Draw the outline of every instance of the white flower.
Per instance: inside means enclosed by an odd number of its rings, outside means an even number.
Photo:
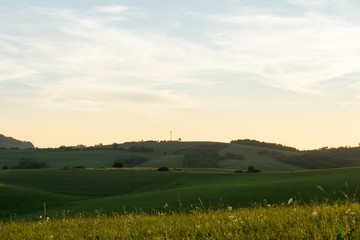
[[[293,198],[290,198],[288,201],[288,205],[292,204],[293,200]]]
[[[315,210],[312,214],[313,217],[317,217],[318,216],[318,212],[316,211]]]
[[[232,211],[234,209],[230,206],[229,205],[227,209],[229,210],[227,211]]]

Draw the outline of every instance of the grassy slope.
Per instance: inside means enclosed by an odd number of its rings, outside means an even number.
[[[151,160],[139,166],[144,167],[160,167],[165,166],[175,168],[179,168],[183,166],[183,150],[205,144],[209,144],[209,142],[147,142],[143,143],[135,143],[153,148],[155,152],[145,153],[136,153],[132,152],[115,150],[110,146],[105,146],[100,150],[87,149],[75,151],[59,150],[8,150],[0,149],[0,167],[7,165],[12,166],[16,165],[22,158],[30,158],[37,161],[43,161],[49,164],[50,168],[61,168],[65,166],[85,166],[89,168],[107,167],[111,167],[114,161],[122,157],[135,156],[144,156]],[[242,154],[246,158],[243,160],[232,160],[230,159],[224,160],[219,164],[223,168],[229,168],[246,170],[249,165],[253,165],[259,169],[266,171],[280,171],[299,170],[303,168],[282,163],[268,156],[264,156],[257,153],[261,148],[236,144],[227,144],[225,148],[219,153],[224,154],[229,152]],[[120,146],[127,148],[133,144],[125,144]],[[295,154],[288,152],[284,152],[288,154]]]
[[[46,208],[52,208],[60,206],[65,202],[80,199],[79,196],[76,196],[57,194],[49,192],[36,190],[4,184],[0,184],[0,216],[6,218],[10,216],[23,215],[23,214],[32,213],[35,211],[42,211]]]
[[[247,169],[248,166],[252,165],[256,167],[265,171],[286,171],[299,170],[303,169],[303,168],[283,163],[278,161],[270,156],[259,155],[258,152],[259,150],[264,148],[255,147],[251,146],[235,144],[228,144],[226,148],[220,152],[224,154],[228,152],[240,154],[244,155],[244,160],[226,160],[221,163],[221,167],[225,168],[240,169]],[[298,154],[293,152],[279,151],[289,155]]]
[[[0,230],[2,238],[10,240],[25,239],[145,239],[265,239],[360,239],[359,227],[360,213],[360,204],[348,202],[340,204],[314,204],[303,206],[293,205],[285,206],[257,207],[248,209],[213,211],[201,211],[195,210],[190,213],[166,213],[162,212],[156,215],[137,214],[117,215],[108,216],[100,215],[91,218],[85,217],[69,218],[65,214],[59,219],[39,219],[32,221],[22,221],[0,222]]]
[[[359,183],[358,177],[360,173],[360,168],[343,169],[284,173],[236,174],[231,171],[211,169],[209,170],[189,169],[179,172],[136,171],[88,170],[9,170],[0,172],[0,182],[7,191],[2,191],[1,199],[2,203],[12,202],[12,206],[0,205],[1,211],[11,214],[18,213],[18,208],[12,208],[18,204],[22,204],[21,208],[37,214],[41,214],[43,201],[47,203],[49,212],[54,211],[59,213],[65,210],[69,210],[73,213],[84,211],[91,212],[100,209],[108,212],[141,209],[148,211],[155,209],[163,209],[166,203],[169,209],[188,208],[195,204],[215,207],[230,205],[236,207],[248,206],[255,202],[262,203],[265,199],[269,203],[278,203],[285,202],[292,197],[300,200],[307,201],[316,198],[335,198],[344,197],[343,193],[354,194]],[[321,191],[316,186],[321,186],[326,192]],[[24,196],[27,200],[23,201]]]

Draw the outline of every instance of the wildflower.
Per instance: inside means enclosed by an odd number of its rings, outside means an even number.
[[[48,217],[47,216],[46,221],[49,221],[51,219]]]
[[[39,217],[41,220],[43,216],[41,215]]]
[[[291,198],[289,199],[287,204],[290,205],[292,204],[293,200],[293,198]]]
[[[315,210],[312,214],[312,217],[317,217],[318,216],[318,212],[316,211]]]
[[[347,209],[345,213],[348,214],[352,215],[356,215],[355,211],[354,213],[350,208],[348,209]]]
[[[232,211],[234,209],[230,206],[229,205],[227,209],[229,210],[227,211]]]

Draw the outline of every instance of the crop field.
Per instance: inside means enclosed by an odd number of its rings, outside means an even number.
[[[73,215],[83,212],[91,215],[100,210],[105,213],[154,212],[161,210],[181,212],[186,212],[196,207],[215,209],[231,206],[235,208],[251,207],[254,203],[267,204],[281,204],[292,198],[301,203],[310,203],[315,200],[324,200],[333,201],[350,199],[358,199],[357,193],[359,185],[360,168],[291,172],[280,172],[253,174],[249,173],[236,173],[232,170],[216,169],[184,169],[180,171],[171,171],[163,172],[151,170],[112,170],[102,169],[56,170],[52,169],[36,170],[0,170],[0,216],[4,219],[36,218],[46,210],[47,214],[52,218],[60,215],[64,212]]]

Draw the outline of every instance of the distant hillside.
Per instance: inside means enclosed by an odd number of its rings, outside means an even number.
[[[271,148],[275,150],[282,150],[287,151],[298,152],[299,150],[293,147],[285,146],[281,144],[273,143],[261,142],[256,140],[246,139],[239,139],[237,140],[232,140],[231,143],[245,145],[259,147],[267,148]]]
[[[0,150],[0,166],[11,168],[20,168],[24,166],[47,166],[51,168],[109,168],[120,162],[127,168],[137,167],[154,168],[164,167],[180,169],[185,168],[215,168],[232,169],[245,172],[251,166],[263,171],[293,171],[309,169],[323,169],[360,166],[360,147],[354,148],[323,149],[308,151],[300,151],[294,148],[273,143],[269,143],[246,139],[242,140],[235,140],[230,143],[208,142],[156,141],[129,142],[117,144],[88,146],[62,146],[58,148],[23,150],[23,148],[34,148],[31,143],[25,143],[20,141],[21,145],[2,145],[4,135],[0,139],[0,148],[10,148],[14,150]],[[5,138],[8,140],[17,141],[11,138]]]
[[[0,148],[19,148],[21,149],[34,148],[34,146],[31,142],[18,140],[11,137],[7,137],[1,134],[0,135]]]

